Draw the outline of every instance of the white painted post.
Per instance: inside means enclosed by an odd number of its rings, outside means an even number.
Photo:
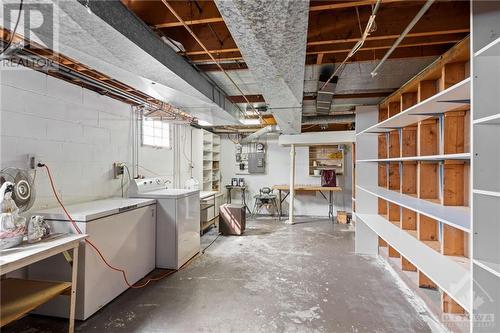
[[[289,208],[289,217],[287,221],[285,222],[288,224],[293,224],[294,222],[294,199],[295,193],[294,189],[295,183],[295,156],[296,154],[295,149],[295,145],[293,144],[291,145],[290,154],[290,179],[289,190],[290,196],[289,194],[290,199]]]

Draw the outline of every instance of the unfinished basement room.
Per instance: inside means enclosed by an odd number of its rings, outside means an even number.
[[[0,333],[500,333],[500,0],[0,0]]]

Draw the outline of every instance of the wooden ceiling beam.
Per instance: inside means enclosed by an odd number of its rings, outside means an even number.
[[[193,25],[204,24],[213,23],[224,22],[223,18],[221,17],[215,17],[211,18],[207,18],[194,20],[189,20],[183,21],[188,25]],[[154,28],[160,29],[162,28],[166,28],[179,27],[184,25],[180,22],[177,21],[173,22],[167,22],[155,25]]]
[[[318,11],[335,10],[340,9],[351,8],[355,7],[362,6],[372,5],[376,3],[376,0],[363,0],[361,1],[349,1],[336,3],[332,4],[322,5],[311,5],[309,9],[310,12]],[[392,3],[397,2],[402,2],[405,0],[382,0],[382,4]],[[315,2],[310,2],[313,3]]]
[[[262,95],[258,94],[259,95],[245,95],[245,96],[239,95],[229,96],[227,97],[229,101],[231,101],[233,103],[247,103],[247,99],[250,103],[265,103],[264,97]]]
[[[427,32],[411,33],[407,34],[406,38],[417,37],[425,37],[443,35],[464,33],[468,33],[470,31],[467,27],[466,29],[459,29],[439,31],[431,31]],[[344,43],[353,43],[359,41],[359,38],[350,38],[346,39],[337,39],[317,41],[313,41],[307,42],[307,46],[317,46],[333,44]],[[400,36],[398,35],[385,35],[383,36],[369,36],[365,41],[372,41],[396,39]],[[239,48],[225,48],[227,49],[209,50],[212,53],[216,54],[234,52],[239,52]],[[182,53],[188,56],[193,55],[200,55],[207,54],[203,51],[189,51],[189,52]]]

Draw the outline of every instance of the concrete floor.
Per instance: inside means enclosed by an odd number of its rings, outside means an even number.
[[[430,332],[437,331],[424,308],[420,308],[409,292],[397,283],[385,264],[379,259],[354,254],[354,235],[352,227],[333,224],[326,220],[308,219],[292,226],[268,218],[250,222],[244,237],[221,237],[200,257],[195,260],[187,267],[165,279],[139,290],[128,290],[85,322],[77,322],[76,332]],[[35,316],[28,316],[2,329],[4,333],[36,333],[65,332],[66,320]],[[215,238],[215,230],[203,237],[203,243],[207,244]]]

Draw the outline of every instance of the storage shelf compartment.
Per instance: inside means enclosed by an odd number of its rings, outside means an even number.
[[[485,122],[498,123],[499,119],[498,119],[500,100],[500,95],[498,92],[498,88],[500,84],[500,56],[496,56],[494,57],[477,57],[473,59],[474,67],[474,121]]]
[[[484,195],[476,193],[473,194],[474,207],[474,246],[474,260],[495,271],[500,275],[500,222],[499,218],[500,214],[500,197]]]
[[[405,127],[434,116],[457,108],[469,105],[470,97],[470,77],[463,80],[411,107],[397,114],[392,117],[366,129],[356,135],[361,135],[365,133],[378,133],[386,131],[387,132],[397,128]]]
[[[400,162],[409,161],[433,161],[456,160],[470,160],[472,154],[468,153],[462,153],[460,154],[444,154],[440,155],[418,156],[413,156],[397,158],[374,159],[356,160],[357,163],[380,162],[395,162],[402,161]]]
[[[468,311],[471,298],[470,287],[457,288],[457,284],[466,286],[470,283],[471,275],[464,267],[456,262],[452,259],[437,252],[413,237],[405,231],[400,229],[379,215],[365,214],[361,214],[357,213],[357,218],[362,221],[401,255],[430,279],[440,288],[453,298],[458,304]]]
[[[440,190],[439,163],[423,161],[418,163],[418,198],[434,203],[440,204]]]
[[[67,282],[57,282],[41,281],[7,278],[0,282],[0,287],[2,291],[1,296],[1,322],[2,326],[16,320],[55,297],[64,293],[71,289],[71,283]]]
[[[496,125],[474,125],[474,158],[474,174],[473,178],[474,188],[476,190],[495,192],[500,192],[500,177],[498,171],[500,168],[500,143],[500,126]]]
[[[357,190],[362,190],[386,201],[392,202],[402,207],[407,208],[430,217],[464,231],[470,232],[470,217],[471,215],[469,207],[451,206],[443,206],[443,205],[423,200],[407,195],[388,190],[380,187],[364,187],[357,185]]]

